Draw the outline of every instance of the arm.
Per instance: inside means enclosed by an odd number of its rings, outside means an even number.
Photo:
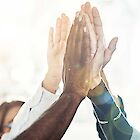
[[[99,135],[99,137],[103,140],[108,139],[119,140],[121,139],[126,140],[130,140],[133,132],[133,130],[132,128],[127,121],[125,115],[124,116],[125,112],[123,110],[123,106],[119,107],[118,104],[117,106],[113,98],[103,82],[101,82],[99,86],[93,90],[90,91],[90,95],[89,97],[93,105],[95,111],[95,115],[97,120],[97,128]],[[96,97],[96,93],[98,92],[99,96],[97,95]],[[100,88],[100,93],[99,91]]]
[[[64,13],[63,15],[62,13],[61,18],[57,18],[55,31],[55,35],[54,33],[54,29],[52,28],[50,29],[48,41],[47,59],[48,65],[48,71],[43,81],[43,87],[51,92],[55,94],[55,93],[58,88],[60,82],[62,78],[63,64],[64,55],[66,50],[67,37],[68,37],[69,32],[69,28],[70,24],[69,19]]]
[[[44,88],[40,87],[37,91],[35,95],[28,101],[26,101],[19,111],[16,117],[14,118],[10,132],[5,134],[2,136],[2,140],[11,140],[13,139],[28,128],[45,112],[58,98],[58,96],[47,91]]]
[[[48,71],[42,83],[42,86],[44,87],[40,87],[30,100],[25,102],[25,103],[21,108],[15,119],[14,119],[10,133],[5,134],[3,137],[3,139],[12,139],[24,131],[28,128],[45,112],[58,98],[58,97],[59,96],[55,95],[56,91],[57,90],[62,77],[63,61],[64,56],[66,47],[67,36],[69,31],[69,20],[67,16],[64,15],[66,14],[62,14],[61,18],[58,18],[56,24],[56,28],[55,37],[53,34],[53,29],[50,30],[48,42],[48,55],[47,53],[48,61]],[[24,118],[21,116],[25,116]]]
[[[77,96],[77,93],[72,93],[74,96],[71,96],[71,93],[69,94],[68,94],[65,92],[64,92],[56,103],[54,103],[52,107],[46,111],[43,117],[42,117],[36,122],[28,129],[16,138],[14,139],[17,140],[28,140],[32,139],[41,140],[57,140],[61,139],[68,127],[79,105],[83,99],[79,96]]]
[[[98,127],[100,124],[100,126],[98,130],[101,138],[104,139],[114,140],[114,139],[118,140],[123,139],[130,139],[132,134],[132,128],[128,123],[120,109],[116,104],[109,91],[109,89],[107,81],[103,72],[103,69],[105,66],[110,60],[112,56],[112,55],[116,48],[117,38],[113,38],[109,44],[108,48],[104,49],[104,56],[101,55],[101,51],[100,53],[97,58],[98,58],[97,61],[96,65],[98,66],[101,62],[102,64],[101,70],[99,76],[100,77],[104,77],[104,78],[96,88],[92,88],[89,93],[88,96],[91,100],[94,108],[95,110],[95,114],[97,121]],[[88,15],[90,18],[90,20],[96,33],[96,38],[98,41],[98,48],[101,48],[103,51],[103,49],[106,45],[105,44],[103,31],[101,19],[98,11],[95,7],[91,8],[90,3],[86,3],[86,4],[82,6],[82,11],[85,11]],[[104,82],[105,80],[106,84],[104,84],[103,80]],[[102,132],[99,131],[103,130],[102,131]]]
[[[63,73],[64,85],[64,91],[59,100],[54,103],[50,108],[50,109],[46,111],[44,115],[37,121],[28,129],[16,138],[15,140],[22,140],[26,139],[26,140],[30,139],[45,140],[43,139],[52,140],[61,139],[70,124],[77,109],[81,102],[86,96],[88,92],[91,87],[91,80],[92,66],[91,68],[93,57],[94,57],[91,52],[91,47],[93,47],[90,42],[89,32],[85,31],[84,33],[84,29],[86,25],[86,23],[85,18],[81,18],[82,14],[80,17],[76,17],[75,21],[73,25],[68,39],[67,48],[64,61],[64,69]],[[81,52],[81,51],[84,47],[84,51]]]

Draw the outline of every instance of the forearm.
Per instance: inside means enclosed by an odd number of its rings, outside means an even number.
[[[98,87],[100,90],[101,86],[102,88],[103,93],[98,96],[94,96],[90,97],[91,100],[95,111],[95,115],[97,120],[97,127],[100,137],[103,140],[107,137],[107,139],[119,140],[121,139],[126,140],[130,140],[132,135],[133,130],[132,128],[127,121],[119,106],[117,105],[116,104],[113,98],[105,86],[106,85],[100,84],[100,88]],[[93,92],[95,91],[91,91],[89,92]]]
[[[28,140],[32,139],[37,140],[57,140],[61,139],[68,127],[73,118],[76,111],[83,98],[80,97],[76,95],[72,96],[73,95],[65,94],[63,93],[62,95],[57,102],[54,103],[51,108],[47,110],[43,117],[41,118],[28,129],[16,138],[15,140]]]

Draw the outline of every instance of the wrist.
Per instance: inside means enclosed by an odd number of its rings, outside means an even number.
[[[59,84],[61,80],[62,75],[61,74],[57,74],[53,72],[49,71],[48,72],[45,77],[43,81],[42,85],[44,88],[52,93],[55,93],[59,86]]]
[[[62,95],[60,96],[65,96],[69,98],[75,102],[80,102],[86,98],[80,95],[80,94],[75,92],[71,92],[63,91]]]
[[[100,96],[102,95],[107,91],[106,86],[102,80],[101,80],[98,86],[97,86],[93,89],[90,90],[88,94],[88,98],[90,98]]]
[[[99,75],[95,76],[94,76],[93,80],[92,84],[93,83],[91,87],[91,90],[95,89],[101,82],[101,76]]]
[[[66,95],[70,96],[75,99],[78,100],[82,100],[86,97],[84,93],[83,92],[79,90],[79,91],[72,88],[68,89],[70,88],[65,88],[63,92],[64,95]]]

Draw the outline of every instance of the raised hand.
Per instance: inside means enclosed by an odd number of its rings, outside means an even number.
[[[43,82],[43,87],[44,87],[48,90],[54,93],[57,89],[61,80],[62,76],[63,65],[63,61],[66,48],[67,37],[69,32],[69,25],[70,27],[69,19],[64,13],[63,15],[62,13],[61,18],[57,18],[56,24],[55,35],[54,34],[54,29],[52,28],[51,27],[49,32],[48,47],[48,52],[47,56],[48,60],[48,73],[47,73],[45,78]]]
[[[96,7],[93,7],[93,9],[88,1],[86,4],[85,2],[85,4],[81,6],[81,11],[85,12],[89,17],[90,19],[90,21],[94,30],[96,34],[96,39],[98,43],[97,44],[97,48],[99,48],[103,50],[104,50],[104,55],[105,56],[101,55],[100,51],[97,52],[99,52],[97,58],[98,56],[96,63],[99,69],[99,65],[100,67],[100,73],[99,73],[104,81],[107,82],[106,77],[104,80],[104,74],[103,69],[109,61],[110,61],[113,54],[116,48],[116,43],[117,45],[118,38],[116,38],[116,37],[111,40],[109,44],[108,48],[106,48],[106,45],[104,37],[102,22],[98,11]],[[96,76],[99,78],[95,78],[99,80],[95,80],[98,84],[100,80],[99,79],[100,76]],[[97,72],[98,71],[94,72],[93,71],[93,75],[94,73],[96,74]],[[95,38],[94,35],[93,37]]]
[[[69,32],[69,25],[70,27],[69,19],[64,13],[63,15],[62,13],[61,18],[57,18],[56,25],[55,37],[54,34],[53,28],[50,28],[49,38],[48,45],[48,69],[52,69],[51,70],[55,68],[61,67],[62,70],[63,66],[63,60],[66,48],[67,37]]]
[[[90,37],[91,36],[95,36],[95,33],[93,29],[89,19],[87,15],[82,15],[82,13],[77,13],[76,17],[71,29],[67,44],[66,52],[64,60],[63,80],[64,82],[64,91],[66,91],[68,93],[76,93],[82,97],[85,98],[83,97],[87,96],[89,90],[90,90],[93,78],[92,79],[93,71],[93,59],[97,48],[95,47],[97,46],[96,43],[97,43],[95,39]]]
[[[100,41],[100,45],[104,45],[102,46],[106,47],[105,38],[104,36],[102,23],[98,9],[95,7],[91,8],[91,6],[89,2],[85,3],[85,4],[81,6],[81,10],[85,12],[90,18],[92,24],[96,34],[96,38],[99,43]],[[113,54],[116,49],[116,46],[118,39],[117,37],[114,37],[110,42],[108,46],[105,50],[104,57],[103,68],[104,68],[106,64],[110,61]]]
[[[15,139],[17,140],[34,139],[45,140],[43,139],[50,140],[59,140],[62,138],[70,124],[80,104],[87,94],[91,87],[92,80],[93,64],[93,60],[96,50],[96,40],[95,40],[89,37],[95,34],[93,28],[92,30],[92,25],[90,24],[88,16],[83,16],[82,14],[77,16],[72,26],[70,34],[68,39],[67,44],[66,52],[64,60],[64,69],[63,74],[64,86],[64,90],[59,99],[44,113],[42,117],[33,124],[30,128],[23,132],[20,136]],[[31,135],[33,131],[37,135]],[[39,130],[41,130],[41,134],[40,132]]]

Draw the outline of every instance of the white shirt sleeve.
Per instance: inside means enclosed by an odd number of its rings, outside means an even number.
[[[51,93],[46,90],[42,87],[40,87],[37,91],[37,92],[31,99],[24,103],[24,104],[19,111],[13,122],[12,127],[10,132],[3,135],[1,140],[11,140],[15,138],[24,131],[31,126],[34,122],[38,120],[45,111],[58,99],[58,95],[54,94]]]

